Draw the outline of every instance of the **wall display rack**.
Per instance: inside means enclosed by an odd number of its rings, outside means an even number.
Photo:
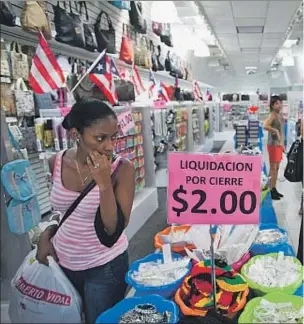
[[[177,103],[179,102],[169,102],[163,108],[157,109],[151,106],[151,120],[156,166],[161,169],[167,167],[168,152],[190,152],[195,151],[197,147],[201,147],[205,140],[204,125],[204,104],[189,102]]]

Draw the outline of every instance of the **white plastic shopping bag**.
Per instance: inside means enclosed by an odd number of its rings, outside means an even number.
[[[12,288],[12,293],[9,308],[9,315],[12,323],[81,323],[82,302],[78,293],[53,258],[49,257],[49,266],[41,265],[35,258],[36,250],[32,250],[27,256],[11,282]]]

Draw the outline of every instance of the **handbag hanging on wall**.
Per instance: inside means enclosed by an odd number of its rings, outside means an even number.
[[[0,24],[6,25],[12,27],[16,26],[15,25],[16,19],[16,15],[13,10],[12,6],[11,1],[0,1]]]
[[[87,6],[86,1],[80,1],[79,4],[80,5],[79,12],[80,15],[83,15],[82,10],[83,8],[85,11],[85,16],[86,20],[84,21],[83,22],[83,26],[85,42],[85,48],[90,51],[93,52],[97,51],[98,46],[94,29],[94,25],[89,22],[89,18]]]
[[[145,19],[143,17],[142,6],[142,2],[140,1],[131,1],[131,9],[129,12],[129,16],[131,25],[134,27],[137,32],[142,34],[146,34],[147,30],[147,23]]]
[[[116,45],[115,30],[113,26],[112,22],[109,16],[106,12],[102,11],[101,11],[98,16],[96,20],[95,27],[95,33],[98,45],[98,51],[101,52],[105,49],[107,49],[107,53],[114,54],[116,54]],[[101,26],[101,21],[103,15],[107,20],[108,25],[108,29],[103,29]]]
[[[50,24],[46,10],[44,1],[25,1],[24,7],[21,16],[21,20],[22,28],[27,31],[35,33],[42,33],[47,40],[52,39],[52,34]]]
[[[297,139],[292,145],[287,155],[287,165],[284,173],[284,177],[290,182],[302,182],[303,180],[303,143],[301,143],[301,140]]]
[[[170,24],[163,24],[162,30],[160,36],[161,42],[162,42],[166,45],[170,47],[173,47],[173,43],[172,39],[171,28]]]
[[[14,91],[15,100],[17,115],[19,117],[31,117],[35,116],[35,107],[34,103],[33,92],[27,88],[22,78],[19,78],[16,82],[12,87],[13,93]]]
[[[156,72],[157,70],[158,72],[158,63],[157,58],[156,49],[154,45],[152,40],[150,40],[149,44],[151,56],[151,59],[152,71]]]
[[[1,52],[0,61],[1,65],[0,66],[0,82],[3,83],[11,83],[11,71],[9,59],[9,54],[7,50],[6,51],[5,43],[3,42],[1,42]]]
[[[163,25],[160,23],[156,22],[152,22],[152,27],[153,33],[157,35],[158,36],[160,36],[162,31]]]
[[[56,36],[55,37],[56,41],[67,44],[72,46],[84,48],[85,46],[84,32],[83,23],[80,15],[79,15],[77,10],[74,12],[72,11],[71,2],[69,2],[70,6],[70,12],[67,12],[66,3],[64,1],[64,9],[60,7],[60,3],[61,2],[57,1],[57,5],[53,6],[54,14],[54,20],[56,32]],[[77,8],[77,4],[75,3],[75,4]]]
[[[16,114],[15,100],[14,98],[13,89],[11,85],[12,84],[4,83],[0,83],[0,88],[1,104],[1,108],[4,112],[6,117],[7,116],[11,116],[10,117],[14,116],[15,118]]]
[[[26,81],[27,81],[29,76],[29,68],[28,59],[27,55],[23,53],[21,47],[18,43],[14,42],[12,42],[11,46],[11,50],[10,54],[11,56],[12,72],[12,76],[14,80],[18,80],[16,79],[21,78]]]
[[[119,102],[124,102],[135,101],[135,96],[134,85],[131,81],[120,79],[116,80],[114,80],[114,82],[118,99]]]
[[[157,48],[157,63],[158,65],[157,70],[160,71],[164,71],[165,69],[165,64],[166,58],[163,53],[160,45],[158,45]]]
[[[123,32],[121,44],[120,53],[120,59],[128,64],[132,64],[134,61],[134,52],[133,43],[130,37],[130,31],[128,27],[124,23],[123,25]]]

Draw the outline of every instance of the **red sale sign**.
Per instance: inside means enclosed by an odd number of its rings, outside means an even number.
[[[127,135],[129,131],[135,127],[135,126],[131,109],[130,109],[118,114],[117,119],[118,117],[118,123],[123,134],[126,135]]]
[[[260,195],[261,181],[261,170],[262,156],[250,156],[223,154],[223,155],[175,153],[170,153],[168,160],[169,179],[168,196],[168,223],[183,224],[259,224]]]

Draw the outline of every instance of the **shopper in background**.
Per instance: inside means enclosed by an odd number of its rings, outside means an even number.
[[[128,244],[127,239],[123,231],[129,220],[133,202],[135,189],[135,171],[132,163],[114,154],[113,145],[118,131],[117,116],[107,103],[97,100],[87,100],[75,104],[70,112],[63,121],[63,127],[70,132],[71,137],[75,140],[77,147],[59,153],[49,160],[53,183],[51,195],[52,209],[60,211],[63,216],[83,190],[94,180],[96,185],[81,201],[77,207],[60,227],[52,226],[46,229],[40,238],[38,246],[37,257],[38,261],[47,265],[47,256],[51,255],[57,260],[66,275],[70,280],[83,298],[86,323],[94,323],[99,314],[113,306],[123,298],[126,292],[125,275],[129,267],[127,250]],[[101,224],[98,231],[97,224]],[[123,228],[118,228],[121,223]]]
[[[266,120],[264,124],[264,129],[268,131],[268,137],[267,148],[269,156],[270,168],[270,182],[271,196],[273,200],[279,200],[284,196],[278,192],[276,188],[276,184],[277,180],[280,163],[282,159],[283,151],[284,150],[283,143],[284,143],[282,131],[283,127],[280,117],[281,104],[281,100],[279,96],[272,96],[270,100],[270,115]]]

